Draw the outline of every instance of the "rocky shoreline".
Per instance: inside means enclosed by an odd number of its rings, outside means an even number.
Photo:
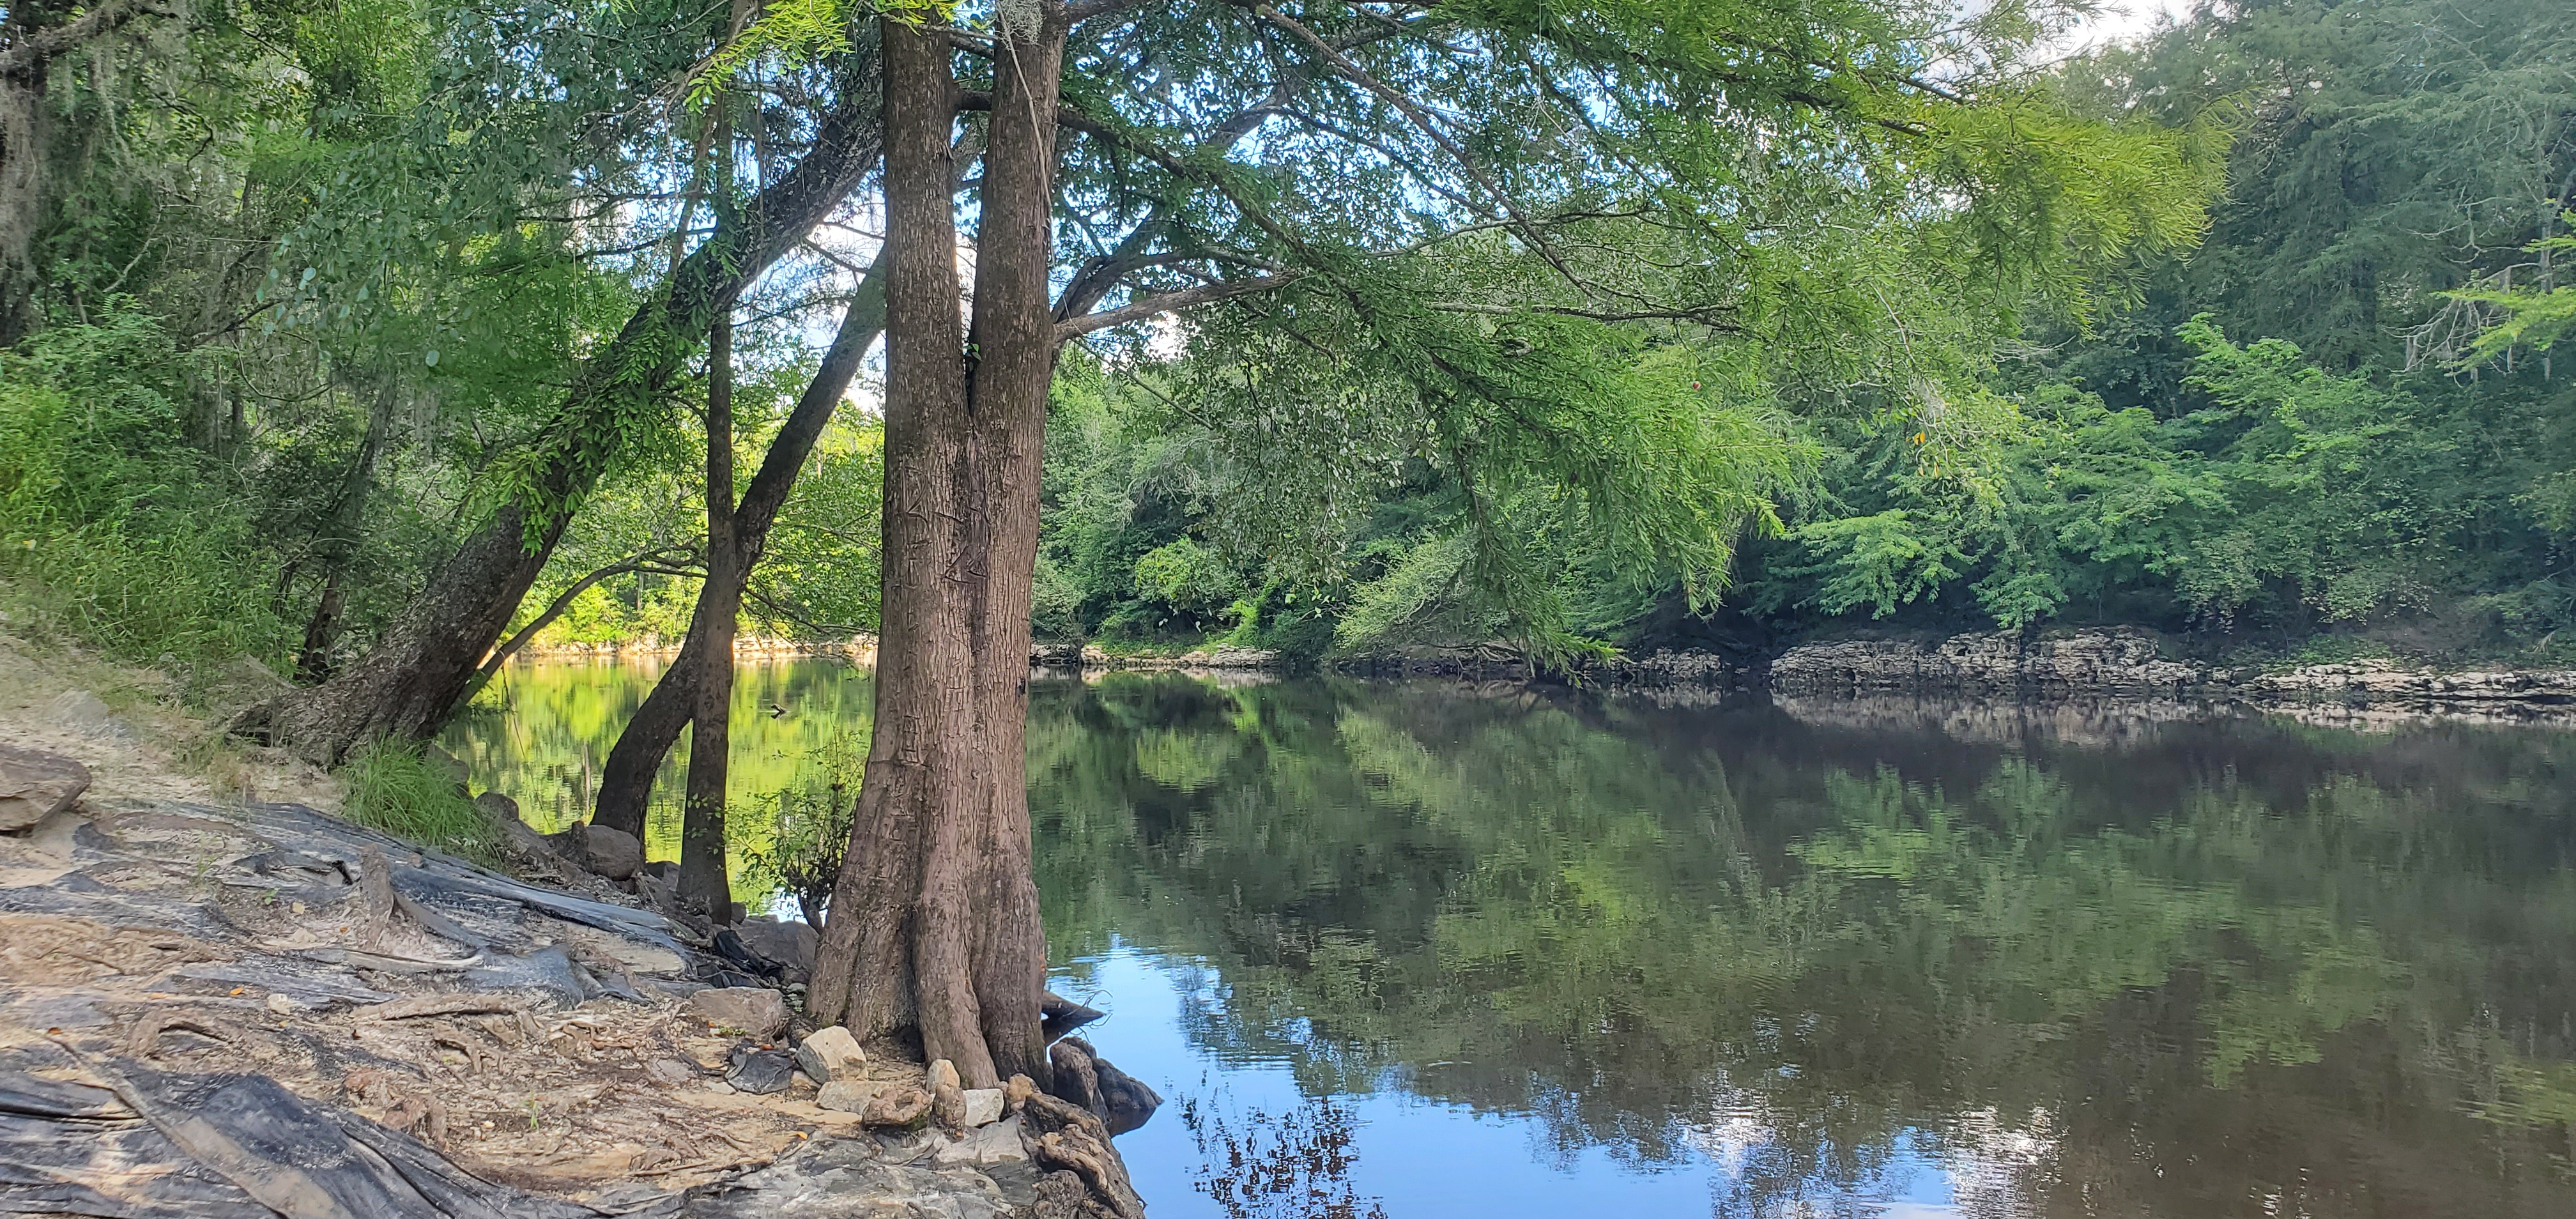
[[[2223,666],[2179,656],[2163,637],[2142,628],[2092,628],[2032,635],[1974,631],[1941,638],[1848,638],[1801,643],[1768,658],[1687,648],[1588,662],[1556,675],[1534,668],[1524,653],[1504,645],[1418,646],[1310,663],[1275,650],[1216,645],[1180,652],[1114,653],[1096,644],[1041,643],[1031,646],[1031,668],[1054,673],[1194,672],[1247,682],[1312,666],[1343,675],[1374,678],[1434,677],[1475,681],[1561,680],[1575,685],[1665,689],[1679,692],[1760,691],[1790,698],[1906,696],[2031,699],[2094,698],[2151,699],[2289,709],[2370,708],[2488,714],[2503,718],[2576,717],[2576,669],[2443,669],[2376,660],[2277,669]],[[829,643],[745,639],[736,654],[745,659],[832,655],[872,664],[873,639]],[[648,641],[529,649],[532,655],[621,659],[670,656],[677,649]]]
[[[2464,715],[2503,720],[2576,718],[2576,669],[2441,669],[2380,660],[2274,668],[2229,667],[2183,657],[2155,632],[2134,628],[2098,628],[2028,636],[1980,631],[1939,638],[1849,638],[1802,643],[1767,658],[1694,650],[1666,651],[1585,664],[1552,679],[1576,685],[1664,692],[1671,697],[1702,701],[1721,694],[1758,692],[1804,702],[1887,699],[2034,701],[2104,699],[2281,710],[2337,721],[2368,712]],[[1551,680],[1514,649],[1488,644],[1481,647],[1423,647],[1329,662],[1332,671],[1378,678],[1437,677],[1474,681]]]
[[[2237,704],[2269,708],[2373,708],[2478,711],[2525,718],[2576,715],[2576,670],[2443,670],[2375,660],[2278,669],[2234,668],[2173,656],[2152,631],[2106,628],[2027,638],[1997,633],[1970,633],[1933,641],[1845,640],[1795,646],[1771,661],[1760,674],[1761,685],[1776,696],[1853,697],[1893,694],[2039,698],[2104,697]]]
[[[1032,645],[1030,660],[1033,669],[1056,671],[1195,671],[1279,672],[1295,667],[1293,659],[1279,651],[1222,645],[1203,646],[1180,653],[1112,653],[1097,644],[1041,643]]]

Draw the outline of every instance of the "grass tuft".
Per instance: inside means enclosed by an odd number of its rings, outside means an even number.
[[[459,777],[417,747],[382,741],[355,752],[337,773],[346,788],[345,819],[422,845],[453,853],[489,866],[498,862],[498,833],[487,817],[461,791]]]

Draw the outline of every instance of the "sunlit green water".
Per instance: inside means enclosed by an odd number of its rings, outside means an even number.
[[[1349,1125],[1357,1160],[1328,1185],[1394,1215],[2576,1215],[2576,816],[2576,735],[2431,724],[2371,735],[2268,720],[2164,722],[1962,713],[1925,717],[1838,704],[1694,708],[1450,686],[1296,682],[1229,687],[1168,675],[1035,687],[1028,759],[1057,985],[1114,1011],[1095,1039],[1103,1052],[1181,1101],[1123,1143],[1156,1216],[1325,1213],[1209,1198],[1202,1137],[1278,1128],[1282,1113]],[[646,674],[613,666],[515,669],[508,712],[469,725],[469,761],[578,807],[582,758],[600,759]],[[739,728],[738,793],[791,782],[800,751],[865,720],[866,675],[837,665],[747,669],[745,707],[788,706]]]

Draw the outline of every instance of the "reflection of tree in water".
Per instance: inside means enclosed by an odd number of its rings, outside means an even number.
[[[492,692],[479,696],[442,743],[466,763],[475,786],[503,791],[517,800],[530,824],[551,832],[589,817],[599,774],[620,731],[659,676],[659,659],[520,663],[506,667]],[[737,870],[751,851],[768,849],[776,821],[775,793],[821,790],[851,739],[864,743],[873,719],[871,672],[831,658],[790,661],[746,661],[738,667],[732,722],[731,804],[746,813],[728,820]],[[676,859],[682,782],[688,749],[685,735],[671,753],[651,789],[645,839],[649,858]]]
[[[1355,1162],[1352,1111],[1328,1098],[1307,1101],[1298,1109],[1276,1115],[1257,1109],[1231,1115],[1192,1096],[1181,1106],[1181,1116],[1202,1157],[1195,1187],[1213,1199],[1228,1219],[1387,1219],[1380,1202],[1361,1199],[1348,1177]]]
[[[2029,1213],[2253,1213],[2266,1196],[2324,1212],[2552,1214],[2568,1186],[2576,898],[2556,777],[2576,754],[2563,738],[2437,729],[2379,739],[2259,724],[2161,726],[2114,752],[1804,725],[1770,711],[1652,711],[1309,682],[1229,690],[1163,677],[1041,689],[1031,728],[1033,797],[1057,960],[1100,951],[1109,932],[1212,963],[1190,1034],[1220,1056],[1285,1057],[1310,1093],[1364,1092],[1385,1082],[1453,1103],[1538,1116],[1566,1153],[1596,1145],[1640,1165],[1681,1161],[1752,1112],[1761,1127],[1720,1187],[1719,1210],[1752,1215],[1859,1204],[1900,1147],[1919,1160],[2010,1183],[1979,1195]]]

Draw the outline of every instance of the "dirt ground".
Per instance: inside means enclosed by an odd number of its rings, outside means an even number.
[[[244,659],[198,687],[200,709],[185,707],[180,680],[160,671],[119,666],[72,647],[31,641],[0,627],[0,740],[73,758],[92,770],[94,796],[193,800],[244,799],[301,803],[335,813],[342,805],[342,790],[328,775],[282,751],[248,746],[224,736],[216,727],[220,715],[285,686],[283,680]]]

